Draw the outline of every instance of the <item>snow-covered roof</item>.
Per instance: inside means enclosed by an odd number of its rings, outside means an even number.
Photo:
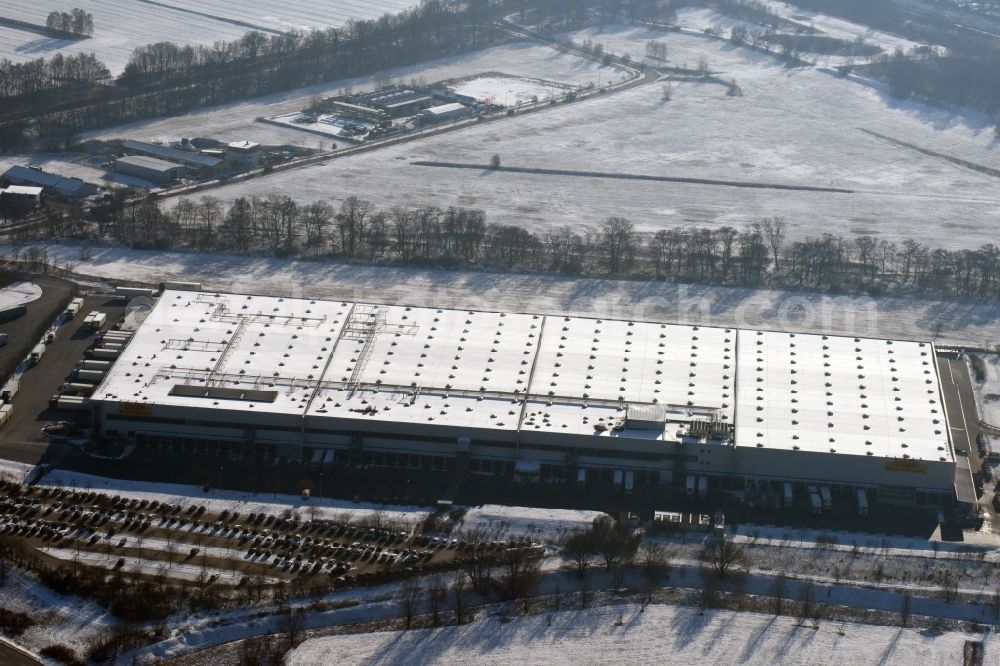
[[[0,188],[0,193],[3,193],[11,195],[28,196],[38,197],[42,195],[44,188],[42,187],[16,185],[12,185],[5,188]]]
[[[116,164],[121,164],[139,167],[146,170],[153,171],[164,174],[168,174],[178,169],[185,169],[184,165],[173,162],[143,155],[131,155],[122,157],[116,159]]]
[[[736,445],[928,460],[948,460],[952,458],[932,345],[928,343],[758,331],[741,331],[738,361]]]
[[[122,142],[123,148],[130,151],[140,153],[162,159],[170,160],[200,167],[212,168],[219,165],[222,161],[218,158],[202,155],[196,152],[182,150],[166,146],[133,140],[126,140]]]
[[[464,110],[466,107],[460,103],[455,102],[432,107],[425,109],[422,113],[433,115],[440,115],[458,112]]]
[[[344,420],[369,419],[387,424],[416,424],[513,433],[562,434],[677,441],[687,436],[683,425],[695,421],[735,426],[736,445],[929,459],[950,458],[931,344],[793,334],[629,321],[396,306],[166,290],[94,395],[95,400],[227,409]],[[624,421],[629,407],[636,414],[662,414],[664,428],[631,427]]]

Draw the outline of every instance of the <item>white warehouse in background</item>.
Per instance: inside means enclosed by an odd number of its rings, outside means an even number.
[[[244,449],[264,455],[364,464],[499,474],[527,481],[555,480],[628,485],[628,493],[663,484],[683,488],[694,475],[727,492],[772,486],[780,502],[786,482],[828,484],[838,496],[854,497],[858,488],[886,502],[942,504],[953,499],[956,466],[938,379],[933,344],[542,315],[385,306],[343,302],[166,290],[93,394],[96,424],[104,436],[146,445],[173,444]]]

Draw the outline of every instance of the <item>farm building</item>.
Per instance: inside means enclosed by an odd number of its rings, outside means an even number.
[[[176,148],[132,140],[126,140],[122,142],[123,149],[127,152],[134,155],[141,155],[169,161],[184,165],[192,170],[201,171],[212,171],[221,165],[224,161],[218,157],[203,155],[196,151],[181,150]]]
[[[183,165],[155,158],[139,155],[120,157],[115,160],[115,170],[120,173],[133,176],[156,183],[166,183],[175,181],[183,177],[186,169]]]
[[[15,165],[3,173],[2,179],[15,186],[41,187],[46,195],[56,198],[71,200],[82,199],[97,193],[100,189],[96,186],[76,178],[67,178],[51,173],[46,172],[37,167],[28,167]]]
[[[446,122],[460,119],[468,115],[469,109],[465,106],[456,102],[445,104],[428,108],[420,112],[417,117],[426,123],[433,123]]]
[[[368,305],[356,303],[166,290],[94,394],[95,422],[103,435],[145,445],[175,444],[243,449],[263,455],[310,459],[320,452],[340,463],[466,471],[530,481],[581,481],[619,485],[625,477],[636,487],[680,486],[695,474],[714,490],[731,491],[820,482],[849,497],[858,487],[886,501],[934,505],[952,501],[956,468],[932,344],[557,316]]]
[[[244,140],[229,143],[225,151],[225,155],[230,164],[239,168],[246,169],[254,168],[260,165],[263,156],[262,147],[259,143]]]

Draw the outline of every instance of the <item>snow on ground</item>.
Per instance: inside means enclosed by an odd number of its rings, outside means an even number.
[[[556,84],[549,84],[542,80],[495,76],[483,76],[466,80],[449,87],[456,93],[469,96],[479,100],[487,100],[491,103],[512,106],[529,103],[535,98],[541,101],[554,98],[561,98],[567,91],[567,87]]]
[[[166,280],[196,280],[211,290],[420,306],[569,315],[679,323],[922,340],[947,344],[986,347],[1000,342],[1000,306],[959,300],[945,302],[909,297],[847,297],[781,290],[576,278],[523,274],[504,274],[389,267],[204,253],[159,252],[52,243],[46,245],[50,260],[86,276],[135,280],[156,283]],[[8,257],[21,246],[0,246],[0,257]],[[80,261],[81,248],[86,247],[92,258]]]
[[[25,305],[36,300],[42,296],[42,288],[33,283],[21,281],[13,283],[0,289],[0,311],[3,311]]]
[[[205,136],[226,142],[246,139],[261,143],[278,145],[287,144],[312,147],[329,147],[330,140],[314,134],[257,122],[257,117],[267,117],[300,111],[310,105],[316,96],[330,96],[350,89],[356,92],[373,89],[377,82],[394,81],[403,83],[417,78],[429,83],[488,72],[498,72],[509,76],[539,78],[570,86],[585,86],[601,77],[602,81],[625,76],[624,72],[529,42],[515,42],[477,52],[386,71],[376,75],[339,80],[260,98],[197,111],[178,117],[142,121],[90,133],[85,138],[107,139],[122,138],[167,142],[186,137]],[[328,182],[322,191],[330,190]]]
[[[984,231],[1000,223],[1000,179],[899,146],[865,132],[869,130],[931,150],[1000,169],[990,119],[891,99],[883,88],[869,81],[845,79],[814,68],[788,70],[772,57],[707,38],[637,27],[617,27],[573,33],[573,39],[606,42],[612,51],[639,53],[648,39],[666,40],[671,62],[693,66],[704,55],[711,69],[741,86],[743,97],[727,97],[723,88],[715,84],[673,83],[673,101],[662,101],[662,85],[650,85],[557,108],[388,147],[318,165],[217,188],[211,192],[226,201],[242,196],[286,194],[303,202],[359,196],[382,206],[463,206],[483,209],[491,222],[522,225],[538,232],[561,225],[593,226],[610,215],[624,215],[642,231],[689,225],[738,227],[771,215],[785,216],[791,239],[828,232],[851,238],[869,233],[898,242],[910,238],[945,248],[978,247]],[[853,190],[852,194],[775,190],[422,167],[412,163],[419,160],[484,163],[496,152],[506,165],[835,187]]]
[[[486,664],[532,663],[538,664],[629,663],[705,664],[710,663],[771,664],[779,663],[816,664],[948,664],[961,662],[965,641],[981,637],[957,632],[938,634],[911,629],[853,624],[822,623],[818,630],[793,618],[675,606],[651,605],[643,613],[637,605],[623,605],[521,617],[506,622],[496,617],[482,617],[465,626],[402,632],[385,632],[310,639],[286,656],[289,666],[308,666],[331,663],[354,664],[389,664],[398,663],[443,664],[467,663]],[[1000,656],[1000,652],[988,635],[985,664]]]
[[[907,51],[924,45],[895,35],[843,20],[812,12],[804,12],[783,3],[771,2],[772,8],[779,16],[816,30],[815,36],[824,36],[851,42],[861,38],[866,44],[879,47],[884,52],[894,52],[897,48]],[[675,24],[683,30],[704,32],[709,29],[726,39],[734,28],[742,27],[752,34],[767,33],[795,33],[795,28],[783,26],[777,30],[757,24],[741,21],[705,8],[688,7],[677,10]],[[835,66],[845,64],[859,64],[869,59],[864,57],[849,57],[802,52],[802,57],[823,66]],[[944,51],[943,47],[934,47],[940,52]]]
[[[132,51],[138,47],[162,41],[169,41],[185,45],[210,44],[217,40],[235,40],[248,31],[248,28],[189,14],[160,6],[132,0],[76,0],[72,2],[48,0],[38,3],[24,2],[20,0],[0,0],[0,16],[44,25],[49,11],[67,11],[77,6],[93,15],[94,33],[92,38],[81,40],[65,40],[55,39],[35,33],[5,28],[0,35],[0,57],[21,61],[44,57],[49,58],[57,54],[94,53],[115,75],[123,70]]]
[[[102,553],[86,551],[79,551],[69,548],[42,547],[39,551],[59,560],[97,567],[114,571],[120,570],[126,572],[139,573],[153,576],[162,575],[172,579],[191,581],[200,581],[215,576],[220,584],[231,585],[239,584],[246,574],[240,571],[218,568],[199,564],[200,556],[184,562],[168,562],[128,556],[122,556],[116,553]],[[263,581],[268,584],[279,583],[281,579],[271,576],[264,576]],[[123,561],[122,566],[118,566],[119,560]]]
[[[981,419],[996,428],[1000,428],[1000,354],[976,354],[983,360],[986,377],[982,382],[973,381],[973,386]],[[976,377],[973,372],[971,376]]]
[[[64,644],[80,652],[85,650],[89,641],[106,629],[116,624],[115,618],[100,606],[77,597],[60,595],[42,584],[32,577],[16,569],[11,569],[6,582],[0,588],[0,607],[28,614],[38,623],[13,641],[36,652],[52,644]]]
[[[242,514],[257,512],[280,514],[288,511],[302,519],[353,520],[369,519],[378,515],[384,520],[413,524],[424,518],[429,512],[421,507],[372,504],[314,497],[305,502],[299,496],[270,493],[252,493],[214,489],[205,492],[200,486],[125,480],[101,477],[62,470],[55,470],[44,477],[41,485],[88,489],[110,494],[127,493],[130,498],[151,499],[183,506],[204,504],[207,510],[213,512],[236,509]]]
[[[465,513],[460,530],[481,530],[490,535],[504,536],[525,535],[535,538],[556,538],[573,529],[589,527],[595,518],[604,514],[596,511],[580,510],[543,509],[495,505],[482,505],[470,509]]]
[[[763,4],[779,16],[813,28],[827,36],[848,41],[852,41],[860,37],[867,43],[879,46],[885,51],[892,52],[898,49],[906,51],[923,45],[898,35],[874,29],[864,25],[802,8],[798,6],[776,0],[763,0]]]
[[[44,25],[49,11],[68,11],[76,6],[94,15],[94,33],[90,40],[60,40],[29,32],[0,27],[0,58],[21,61],[63,53],[67,55],[83,52],[93,52],[116,74],[123,70],[132,51],[138,47],[162,41],[169,41],[185,45],[209,45],[219,40],[236,40],[253,27],[275,32],[316,27],[342,26],[352,19],[371,19],[418,5],[417,0],[291,0],[279,3],[263,0],[173,0],[167,3],[154,3],[130,0],[46,0],[36,4],[19,0],[0,0],[0,16]]]
[[[23,483],[34,469],[34,465],[4,459],[0,459],[0,480]]]

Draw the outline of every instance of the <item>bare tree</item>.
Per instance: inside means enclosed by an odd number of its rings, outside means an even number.
[[[440,611],[447,598],[447,590],[440,577],[435,576],[430,581],[427,588],[427,595],[428,603],[432,619],[433,626],[437,627],[441,625]]]
[[[293,647],[297,645],[305,624],[305,613],[303,609],[285,605],[279,611],[282,617],[282,630],[288,642],[289,646]]]
[[[596,550],[594,545],[593,532],[589,530],[576,530],[567,537],[560,551],[560,557],[565,561],[570,564],[580,578],[584,577]]]
[[[402,586],[400,600],[400,608],[404,623],[404,628],[408,630],[412,628],[412,624],[417,610],[422,592],[419,583],[411,579]]]
[[[645,604],[651,603],[654,589],[659,586],[662,580],[670,576],[670,566],[665,548],[659,544],[645,543],[639,553],[639,561],[641,565],[646,586]]]
[[[787,575],[781,570],[774,578],[771,593],[774,605],[774,614],[779,615],[782,613],[785,597],[788,588],[787,579]]]
[[[634,557],[641,541],[641,535],[631,533],[627,525],[606,515],[602,515],[594,519],[592,529],[595,547],[597,551],[605,561],[606,568],[609,572],[615,564],[624,560],[629,560]]]
[[[455,623],[459,625],[463,624],[467,621],[468,599],[469,588],[465,576],[458,575],[451,587],[451,593],[452,607],[455,617]]]
[[[776,271],[780,271],[780,256],[786,233],[786,226],[784,218],[779,216],[775,216],[768,218],[764,218],[761,224],[762,229],[773,256],[774,266]]]
[[[604,254],[606,266],[610,275],[617,275],[628,270],[635,252],[634,225],[623,217],[613,216],[606,219],[601,228],[602,249]]]
[[[745,557],[743,549],[734,543],[723,538],[713,538],[704,547],[701,554],[702,560],[707,562],[719,580],[724,579],[731,569],[741,564]]]
[[[483,530],[467,533],[466,541],[470,544],[462,563],[474,591],[479,594],[486,594],[489,590],[496,564],[496,557],[490,547],[490,541]]]

